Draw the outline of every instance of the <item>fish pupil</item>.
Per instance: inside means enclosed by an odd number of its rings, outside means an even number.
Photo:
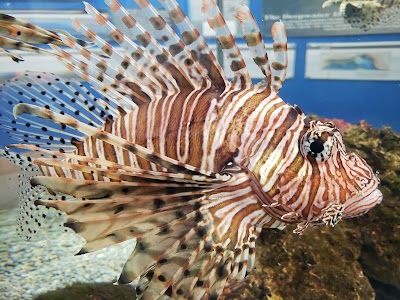
[[[316,153],[321,153],[324,149],[324,144],[322,140],[320,139],[318,139],[314,141],[310,144],[310,148],[312,152],[318,154]]]

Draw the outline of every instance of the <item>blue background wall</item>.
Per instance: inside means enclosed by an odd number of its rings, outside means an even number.
[[[332,37],[321,37],[289,38],[289,42],[296,44],[295,77],[286,81],[280,94],[283,99],[291,104],[298,104],[305,113],[314,113],[323,117],[340,118],[353,123],[364,120],[376,127],[387,125],[400,132],[400,81],[370,81],[348,80],[313,80],[305,79],[305,58],[307,43],[312,42],[359,42],[382,41],[400,41],[400,34],[377,35],[342,36]],[[51,4],[47,2],[11,1],[0,3],[0,10],[15,9],[38,9],[42,8],[53,9],[82,9],[81,1],[71,0],[69,1],[55,1]],[[262,18],[260,5],[261,1],[250,0],[250,8],[258,22],[261,23]],[[100,9],[107,8],[102,0],[88,1]],[[184,11],[188,11],[188,0],[177,0]],[[0,145],[4,145],[10,141],[0,133]],[[123,5],[131,5],[132,0],[119,0]],[[151,0],[155,5],[158,1]],[[272,42],[266,38],[267,43]],[[210,44],[216,41],[210,40]],[[244,39],[239,42],[244,43]]]

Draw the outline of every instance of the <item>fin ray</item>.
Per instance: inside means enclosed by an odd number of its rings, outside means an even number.
[[[135,89],[129,87],[129,85],[117,80],[117,75],[121,73],[115,74],[114,78],[111,77],[101,69],[97,68],[92,65],[79,60],[63,50],[62,50],[56,46],[52,45],[53,50],[58,54],[58,59],[65,64],[68,69],[89,83],[90,83],[99,88],[100,92],[106,96],[116,96],[117,99],[123,99],[125,104],[131,109],[138,103],[148,103],[150,99],[148,95],[152,96],[152,92],[149,89],[140,87],[140,83],[134,79],[134,82]],[[132,101],[128,100],[129,95]]]
[[[240,22],[240,26],[243,32],[243,36],[245,39],[251,53],[254,61],[261,70],[265,77],[268,83],[268,88],[271,84],[271,72],[268,57],[262,37],[260,31],[259,27],[254,17],[251,13],[249,8],[245,5],[241,5],[237,7],[236,12],[237,13],[236,17]]]
[[[208,23],[213,30],[215,31],[217,40],[218,40],[223,52],[225,55],[229,65],[231,69],[234,73],[234,78],[232,83],[236,88],[241,89],[246,89],[250,87],[252,83],[251,79],[240,51],[219,9],[214,0],[202,0],[202,11],[205,12],[208,17]]]
[[[274,58],[271,64],[271,72],[272,74],[271,83],[272,91],[273,89],[277,94],[281,88],[286,77],[286,73],[288,61],[287,52],[287,38],[285,28],[283,22],[279,21],[274,23],[271,29],[272,37],[274,42],[273,43]]]
[[[125,82],[127,81],[127,79],[134,81],[137,86],[138,86],[137,90],[142,90],[151,96],[155,98],[159,98],[160,94],[156,95],[155,91],[161,90],[163,89],[156,79],[150,75],[152,74],[144,73],[152,82],[151,84],[148,80],[140,79],[137,72],[135,78],[133,72],[128,72],[121,67],[116,68],[113,64],[111,64],[103,58],[88,50],[84,48],[77,43],[70,39],[65,36],[61,35],[62,41],[70,47],[70,48],[78,50],[83,57],[89,62],[96,67],[102,72],[118,81]],[[63,57],[69,56],[69,54],[64,51],[58,49],[60,48],[55,47],[59,52],[63,52],[65,54]],[[134,63],[135,68],[140,69],[139,64]],[[147,83],[152,90],[146,87]],[[122,64],[116,64],[116,66],[120,66]],[[144,102],[147,103],[149,100]]]
[[[21,172],[18,177],[18,204],[20,208],[19,216],[17,220],[18,225],[17,229],[18,235],[28,240],[38,239],[40,236],[40,232],[46,232],[46,229],[53,228],[52,231],[62,233],[66,231],[65,227],[63,227],[65,220],[65,214],[59,211],[56,214],[53,208],[42,206],[36,206],[34,203],[39,196],[48,199],[54,199],[53,197],[45,188],[40,186],[34,187],[30,186],[30,179],[40,174],[39,169],[33,163],[34,158],[26,154],[22,154],[11,151],[0,149],[0,155],[4,156],[9,160],[21,168]],[[44,221],[45,217],[48,220]]]
[[[164,47],[167,48],[170,53],[178,63],[187,76],[190,80],[193,87],[198,88],[202,87],[204,74],[201,73],[201,67],[198,62],[194,61],[192,55],[188,49],[168,23],[160,16],[152,5],[147,1],[143,1],[135,0],[150,22],[154,28],[156,30],[163,34]]]
[[[182,36],[183,41],[188,48],[193,54],[194,59],[205,69],[210,82],[214,85],[222,89],[226,87],[228,82],[222,68],[203,37],[199,33],[179,6],[175,0],[158,0],[161,5],[165,8],[174,23],[178,28]]]
[[[28,43],[22,42],[12,39],[2,36],[0,36],[0,47],[2,48],[20,50],[31,52],[35,52],[40,54],[49,55],[55,55],[51,52],[32,45]]]
[[[136,36],[138,41],[146,52],[153,56],[157,58],[159,64],[168,70],[174,79],[173,86],[177,92],[183,88],[194,88],[193,84],[191,80],[180,66],[175,60],[173,56],[160,45],[157,40],[150,35],[144,28],[131,17],[133,20],[133,26],[128,29]],[[99,25],[104,27],[108,26],[112,26],[111,29],[115,28],[112,24],[106,21],[97,10],[96,10],[88,3],[84,2],[87,13],[90,14]],[[124,15],[128,14],[129,15],[123,7],[118,3],[118,9],[115,13]]]

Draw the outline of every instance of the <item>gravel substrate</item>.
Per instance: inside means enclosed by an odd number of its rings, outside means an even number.
[[[112,283],[116,281],[126,260],[134,248],[135,241],[131,240],[108,248],[84,255],[74,256],[82,247],[84,240],[73,232],[69,231],[62,233],[56,227],[41,234],[39,238],[33,241],[26,241],[18,236],[16,232],[18,209],[0,212],[0,238],[2,242],[0,246],[0,299],[32,299],[38,295],[76,283]],[[51,222],[51,215],[46,221]]]

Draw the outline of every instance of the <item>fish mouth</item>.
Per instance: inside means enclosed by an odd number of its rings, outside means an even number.
[[[382,192],[378,188],[378,183],[376,183],[376,187],[373,189],[367,187],[362,190],[356,195],[352,197],[346,201],[345,206],[343,213],[343,218],[348,218],[357,217],[362,215],[366,213],[371,209],[382,202],[383,196]],[[368,189],[368,191],[365,190]]]
[[[353,186],[357,191],[352,193],[348,199],[346,199],[344,203],[343,218],[350,218],[360,216],[368,212],[372,208],[382,202],[383,196],[379,188],[380,180],[376,172],[374,172],[371,166],[361,157],[355,153],[349,153],[346,164],[349,169],[357,170],[358,176],[354,177],[355,182]]]

